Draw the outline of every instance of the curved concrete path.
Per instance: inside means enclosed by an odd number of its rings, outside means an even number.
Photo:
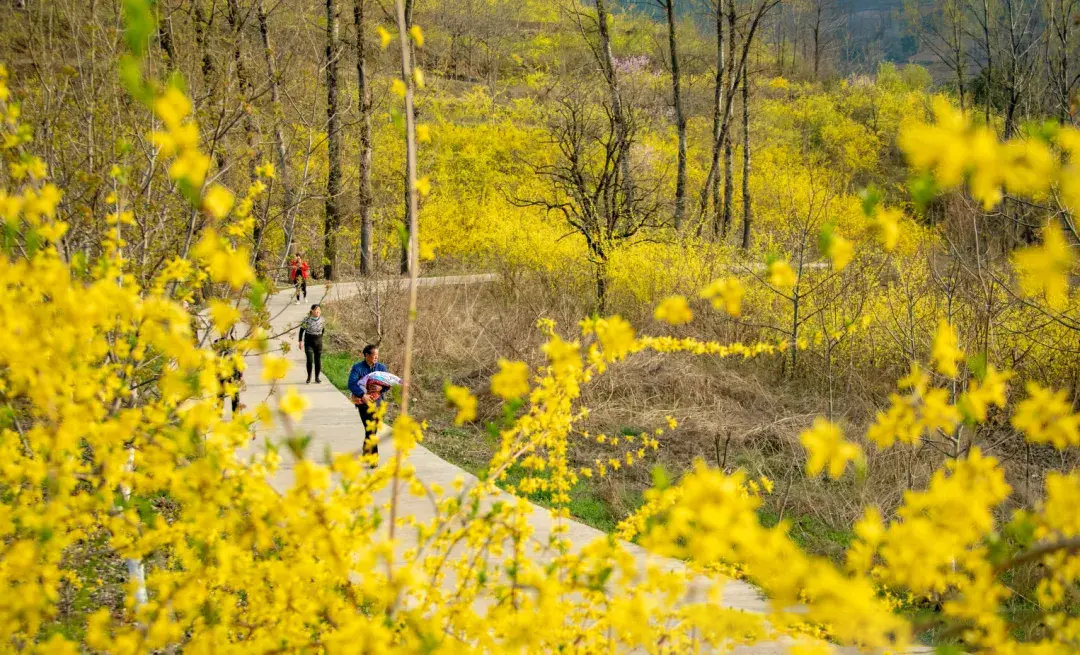
[[[279,389],[295,384],[311,403],[295,430],[313,436],[308,452],[317,458],[328,450],[333,453],[356,452],[362,444],[363,431],[357,411],[348,398],[324,377],[320,384],[305,384],[305,361],[303,351],[293,348],[287,356],[294,363]],[[297,327],[312,303],[340,300],[357,294],[362,286],[405,290],[408,280],[392,279],[378,282],[345,282],[328,286],[309,286],[307,302],[293,305],[293,291],[289,289],[272,295],[268,301],[272,333],[276,338],[294,343]],[[474,475],[440,458],[424,447],[418,445],[408,456],[407,463],[414,467],[418,478],[428,485],[437,484],[449,489],[456,478],[463,478],[466,485],[477,481]],[[722,603],[728,607],[756,613],[767,612],[767,602],[754,586],[732,579],[723,588]],[[252,356],[247,359],[245,402],[250,405],[264,400],[271,391],[271,386],[261,380],[261,356]],[[399,493],[398,516],[412,515],[425,522],[434,515],[429,500]],[[607,534],[579,522],[569,519],[564,537],[577,549]],[[531,520],[537,541],[546,543],[556,521],[546,508],[533,505]],[[495,275],[470,275],[420,279],[421,286],[434,286],[481,283],[495,281]],[[672,569],[685,567],[682,562],[654,555],[635,545],[627,543],[625,547],[639,560],[642,571],[647,563],[659,563]],[[285,456],[280,469],[271,482],[280,492],[289,489],[293,479],[293,461]],[[785,643],[767,643],[735,648],[736,653],[782,653],[787,651]],[[394,456],[394,446],[385,427],[380,433],[380,457],[383,462]],[[257,435],[273,439],[281,436],[280,427],[261,432],[257,426]],[[504,492],[498,492],[508,499],[513,498]],[[836,649],[845,652],[859,652],[847,649]]]

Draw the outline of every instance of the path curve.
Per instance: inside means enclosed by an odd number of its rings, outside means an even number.
[[[309,452],[320,455],[325,452],[339,453],[357,451],[362,443],[363,429],[357,412],[350,400],[324,377],[320,384],[305,384],[305,361],[302,349],[293,348],[286,356],[294,363],[286,377],[276,388],[282,390],[294,384],[309,401],[310,406],[294,429],[312,436]],[[394,278],[375,282],[349,282],[308,286],[308,300],[298,305],[293,303],[292,288],[271,295],[267,303],[271,318],[271,333],[284,340],[296,339],[295,330],[312,303],[343,300],[357,294],[361,288],[407,289],[408,279]],[[477,480],[472,474],[440,458],[419,444],[409,455],[406,461],[415,468],[417,477],[426,485],[437,484],[449,489],[455,479],[463,478],[467,486]],[[729,580],[723,588],[722,604],[727,607],[755,613],[768,612],[768,602],[755,587],[739,580]],[[248,388],[241,394],[248,405],[259,402],[274,394],[272,386],[262,381],[262,356],[252,355],[247,358],[245,376]],[[567,528],[563,535],[575,550],[607,534],[575,520],[564,520]],[[428,500],[401,493],[398,499],[398,516],[414,515],[420,522],[433,518],[433,508]],[[495,274],[419,278],[421,287],[489,283],[499,279]],[[556,522],[549,509],[533,504],[531,522],[535,531],[534,538],[545,544]],[[654,555],[634,544],[624,542],[624,546],[638,561],[640,571],[651,563],[682,569],[685,565],[677,560]],[[280,468],[270,482],[280,493],[292,486],[294,462],[284,457]],[[757,644],[735,648],[735,653],[783,653],[787,651],[786,642]],[[384,463],[394,456],[393,442],[389,437],[389,429],[384,426],[380,433],[380,457]],[[263,431],[256,426],[256,435],[276,440],[284,435],[279,426]],[[860,652],[855,649],[837,648],[837,652]],[[508,500],[516,497],[500,491]]]

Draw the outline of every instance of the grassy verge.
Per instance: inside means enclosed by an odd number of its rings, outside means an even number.
[[[841,562],[844,554],[854,538],[854,532],[847,528],[834,528],[812,515],[806,514],[788,515],[783,518],[791,525],[789,534],[794,542],[805,552],[828,557],[837,563]],[[779,521],[779,515],[774,509],[765,507],[758,511],[760,523],[766,527],[775,526]]]
[[[347,395],[349,394],[347,389],[348,375],[353,364],[360,359],[346,352],[324,352],[322,356],[322,371],[324,376],[337,388]]]

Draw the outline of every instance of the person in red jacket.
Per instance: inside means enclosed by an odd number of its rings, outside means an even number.
[[[303,260],[300,254],[296,253],[290,263],[290,279],[295,288],[295,304],[301,304],[301,292],[305,302],[307,298],[306,282],[309,274],[309,264]]]

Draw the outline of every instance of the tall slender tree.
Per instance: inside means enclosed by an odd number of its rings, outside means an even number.
[[[742,124],[743,142],[742,199],[743,216],[741,246],[744,251],[749,248],[751,237],[752,208],[750,190],[751,147],[750,142],[749,115],[749,62],[744,60],[743,64],[742,89]]]
[[[267,70],[267,82],[270,92],[274,147],[276,163],[276,178],[282,186],[282,223],[284,239],[279,265],[284,266],[291,252],[294,236],[297,203],[296,194],[290,175],[283,127],[284,117],[281,105],[278,74],[271,41],[267,15],[263,0],[257,0],[256,11]]]
[[[367,46],[365,36],[365,0],[354,0],[354,21],[356,36],[357,78],[358,106],[361,114],[359,166],[359,186],[358,199],[361,228],[361,245],[360,262],[361,274],[369,275],[373,272],[372,251],[372,159],[373,153],[372,130],[372,97],[367,66]]]
[[[227,21],[230,28],[233,47],[234,72],[244,106],[243,113],[243,125],[246,147],[243,155],[247,168],[247,173],[250,180],[255,179],[257,145],[257,133],[252,109],[247,104],[253,96],[253,85],[245,61],[242,49],[244,28],[250,12],[242,12],[238,0],[227,0]],[[252,240],[253,246],[252,261],[257,276],[265,277],[266,272],[265,254],[262,247],[265,213],[256,216],[252,229]]]
[[[983,78],[984,82],[984,120],[988,126],[990,122],[993,98],[994,74],[994,50],[991,35],[991,25],[993,18],[993,11],[991,7],[991,0],[981,0],[981,12],[973,11],[980,29],[980,35],[986,61]]]
[[[404,174],[404,198],[405,214],[404,225],[409,237],[403,242],[401,251],[400,270],[402,274],[411,273],[414,260],[412,250],[415,243],[411,231],[418,222],[414,220],[418,205],[419,199],[413,200],[414,191],[410,185],[408,167],[407,162]],[[406,31],[411,30],[413,23],[414,0],[403,0],[400,7],[401,15]],[[415,51],[411,40],[406,40],[402,47],[407,48],[410,62],[415,61]]]
[[[336,241],[337,231],[340,225],[339,198],[341,191],[341,156],[338,100],[339,20],[337,0],[326,0],[327,24],[326,59],[327,105],[328,170],[326,191],[324,229],[324,277],[328,280],[334,279],[337,255],[336,250]]]
[[[734,191],[733,180],[733,150],[731,129],[727,128],[723,140],[724,166],[724,191],[721,224],[721,238],[726,239],[732,222],[732,208]],[[734,0],[726,0],[726,18],[728,26],[727,54],[726,63],[727,67],[726,76],[730,86],[728,93],[733,94],[737,88],[735,71],[734,67],[735,57],[736,14]],[[725,123],[730,125],[731,115],[730,110],[725,117]]]
[[[719,164],[720,152],[720,138],[724,114],[725,72],[724,21],[723,0],[716,0],[715,5],[716,31],[716,62],[714,98],[713,133],[713,144],[711,165],[714,170]],[[719,184],[712,184],[713,224],[713,232],[715,238],[721,234],[721,193]]]
[[[736,73],[726,86],[721,128],[719,134],[714,137],[714,148],[718,147],[730,132],[730,119],[733,95],[741,79],[754,37],[762,21],[774,7],[779,4],[781,0],[759,0],[748,13],[744,32],[745,36],[739,49],[737,61],[733,69]],[[707,205],[709,186],[718,180],[718,167],[715,159],[707,174],[705,184],[701,191],[698,207],[697,221],[703,220]]]
[[[676,189],[675,195],[674,226],[676,230],[681,230],[685,209],[687,166],[686,123],[682,104],[680,88],[680,74],[677,41],[674,0],[661,0],[661,6],[666,14],[667,22],[674,109],[678,143]]]
[[[1073,120],[1073,98],[1080,80],[1080,75],[1075,68],[1080,58],[1077,36],[1080,23],[1080,0],[1044,0],[1044,13],[1048,14],[1052,56],[1047,58],[1047,68],[1050,80],[1051,93],[1049,111],[1055,112],[1060,123],[1065,124]]]
[[[967,52],[966,19],[968,0],[945,0],[940,3],[923,4],[915,0],[904,0],[909,19],[920,33],[922,43],[944,64],[949,68],[955,77],[958,97],[961,110],[966,110],[967,78],[967,65],[969,57]]]
[[[600,39],[600,50],[599,57],[611,98],[614,125],[618,147],[620,151],[620,161],[625,202],[622,206],[628,211],[633,211],[634,203],[634,186],[630,162],[630,130],[614,60],[609,25],[609,15],[606,0],[596,0],[597,22]]]

